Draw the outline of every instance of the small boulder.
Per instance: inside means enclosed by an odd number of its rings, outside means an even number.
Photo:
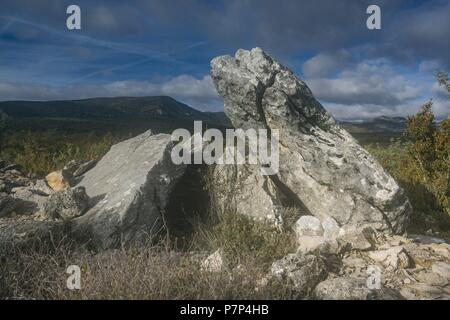
[[[52,172],[45,177],[47,183],[55,192],[61,191],[70,187],[70,177],[66,174],[65,174],[63,170],[60,170]]]
[[[297,238],[298,247],[297,250],[298,253],[306,254],[305,253],[317,251],[321,252],[326,250],[327,243],[323,237],[321,236],[301,236]]]
[[[342,235],[343,230],[340,227],[336,221],[336,220],[330,217],[326,217],[322,222],[322,227],[324,231],[324,238],[327,240],[333,240],[337,239],[340,235]]]
[[[288,281],[292,285],[294,290],[300,295],[306,295],[312,292],[316,285],[322,281],[325,280],[328,274],[324,260],[319,256],[308,254],[309,255],[290,254],[273,263],[271,269],[271,274],[275,279]]]
[[[341,247],[346,248],[349,250],[366,251],[370,250],[374,248],[374,242],[373,238],[374,234],[372,228],[366,228],[362,230],[356,230],[352,228],[342,233],[343,235],[339,237],[338,241],[339,241]]]
[[[22,215],[31,215],[37,213],[43,206],[47,199],[47,195],[38,190],[33,187],[19,187],[11,189],[11,196],[16,200],[16,205],[14,210],[17,214]]]
[[[321,221],[316,217],[308,215],[306,215],[299,218],[294,227],[295,232],[297,236],[297,237],[306,236],[323,236],[323,234],[324,230],[323,230]]]
[[[42,214],[48,218],[57,219],[71,219],[83,215],[86,211],[88,207],[89,199],[86,193],[85,188],[81,187],[70,189],[66,189],[55,193],[50,196],[46,202],[43,207]]]
[[[399,297],[392,292],[389,292],[386,288],[382,287],[379,289],[369,289],[367,283],[367,279],[349,276],[344,277],[334,278],[325,280],[317,285],[314,292],[317,298],[323,300],[368,300],[391,299],[395,299]]]
[[[416,279],[420,282],[430,285],[435,286],[443,287],[449,284],[449,281],[438,273],[434,272],[424,271],[426,272],[421,272],[416,275]]]
[[[228,263],[227,262],[224,253],[222,249],[219,249],[205,259],[201,264],[201,270],[205,272],[217,273],[221,272],[226,268]]]
[[[404,287],[400,290],[401,295],[405,298],[409,300],[415,300],[419,299],[423,300],[440,299],[445,298],[449,300],[450,296],[446,294],[442,288],[419,282],[420,283],[415,283],[409,284]]]
[[[443,262],[435,262],[432,266],[432,271],[438,274],[444,278],[448,280],[450,280],[450,264]]]
[[[404,269],[410,267],[412,263],[410,258],[402,246],[394,247],[386,250],[381,250],[370,252],[368,253],[369,257],[389,270]]]

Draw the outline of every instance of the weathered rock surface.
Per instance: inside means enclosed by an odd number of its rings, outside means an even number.
[[[33,180],[25,176],[19,171],[20,166],[12,164],[8,164],[3,160],[3,164],[0,168],[0,217],[8,217],[12,215],[33,215],[41,209],[49,194],[53,192],[46,184],[44,180]]]
[[[86,193],[85,189],[82,187],[78,187],[76,188],[71,188],[60,191],[50,195],[46,202],[45,202],[41,211],[42,215],[48,218],[55,219],[62,219],[66,220],[75,218],[80,216],[84,214],[88,207],[89,202],[89,198]]]
[[[350,293],[354,290],[349,287],[352,282],[347,282],[348,278],[353,278],[367,279],[377,275],[372,270],[378,270],[381,290],[371,291],[376,296],[367,296],[367,299],[390,299],[390,296],[405,299],[450,299],[448,273],[450,266],[448,257],[446,253],[450,248],[448,243],[416,244],[413,239],[397,236],[383,236],[378,239],[375,247],[370,251],[352,250],[343,254],[341,269],[330,277],[344,280],[329,280],[338,287],[342,284],[345,290],[334,290],[331,285],[320,283],[316,291],[322,294],[317,297],[331,298],[323,293],[322,287],[324,287],[336,297],[346,299],[346,295],[342,291],[346,291]],[[355,292],[370,292],[361,287]],[[358,288],[354,283],[351,287]]]
[[[78,178],[79,177],[91,169],[96,165],[97,161],[95,160],[89,160],[89,161],[79,164],[75,169],[72,174],[74,178]]]
[[[114,145],[111,149],[98,163],[95,167],[84,175],[77,187],[84,187],[91,200],[91,208],[82,216],[73,220],[73,232],[78,237],[87,237],[91,239],[94,246],[98,248],[106,248],[118,246],[122,243],[127,243],[133,241],[143,241],[159,232],[163,226],[164,211],[172,188],[185,171],[185,165],[175,165],[171,160],[170,152],[173,145],[170,135],[164,134],[153,135],[148,131],[136,137]]]
[[[271,179],[261,174],[259,166],[255,165],[215,165],[209,174],[210,180],[208,188],[211,198],[211,202],[217,214],[230,213],[234,213],[248,216],[259,220],[263,220],[278,224],[282,224],[282,196]]]
[[[377,300],[384,299],[382,300],[399,299],[399,295],[392,292],[383,287],[376,289],[369,289],[366,278],[346,276],[342,277],[328,279],[318,284],[314,291],[316,298],[323,300]]]
[[[305,295],[310,294],[317,284],[326,279],[328,272],[325,263],[322,258],[315,255],[290,254],[285,257],[273,263],[271,269],[271,275],[276,279],[289,282],[293,287],[293,289],[301,295]]]
[[[294,229],[297,239],[298,246],[297,251],[301,253],[315,252],[323,254],[337,254],[352,250],[358,250],[362,251],[372,249],[374,239],[370,239],[376,234],[370,227],[360,228],[355,228],[355,226],[346,226],[342,229],[332,217],[326,217],[322,222],[319,218],[309,215],[301,216],[294,226]]]
[[[294,227],[294,230],[298,237],[303,236],[323,236],[324,231],[320,219],[317,218],[313,216],[306,215],[299,218]]]
[[[388,269],[395,270],[399,268],[405,269],[411,266],[411,260],[402,246],[397,246],[385,250],[381,250],[369,252],[369,257],[375,261],[375,262],[379,263],[384,267]]]
[[[275,61],[258,47],[250,51],[238,50],[234,58],[230,56],[221,56],[212,60],[212,77],[218,92],[224,99],[225,112],[236,128],[251,128],[278,129],[280,133],[280,168],[276,178],[309,210],[311,214],[322,219],[329,216],[335,219],[340,225],[371,226],[378,231],[388,233],[403,233],[411,210],[410,203],[396,182],[377,162],[370,154],[361,147],[351,135],[337,125],[332,117],[314,97],[309,88],[290,71]]]

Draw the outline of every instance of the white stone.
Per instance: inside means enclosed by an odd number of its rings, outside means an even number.
[[[432,271],[436,273],[449,280],[450,280],[450,264],[443,262],[435,262],[432,266]]]
[[[224,254],[223,249],[219,249],[209,256],[202,262],[201,266],[201,270],[205,272],[218,273],[223,271],[227,264]]]
[[[341,233],[341,229],[335,219],[334,219],[330,217],[326,217],[322,222],[322,227],[324,231],[324,238],[327,240],[334,240],[338,238],[342,232]]]
[[[303,253],[303,254],[314,251],[318,249],[322,246],[322,247],[326,245],[326,243],[325,239],[321,236],[301,236],[297,238],[298,245],[299,245],[297,249],[299,253]]]
[[[399,268],[408,268],[411,264],[410,259],[406,252],[402,246],[394,247],[386,250],[381,250],[370,252],[368,253],[369,257],[380,264],[385,267],[389,270],[396,270]]]
[[[295,232],[297,236],[297,237],[306,236],[322,236],[324,231],[321,222],[317,217],[311,216],[306,215],[299,218],[294,227]]]

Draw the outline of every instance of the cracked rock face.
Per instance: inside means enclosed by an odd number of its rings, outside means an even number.
[[[148,237],[156,234],[163,226],[163,215],[168,203],[169,196],[174,186],[185,171],[185,165],[175,165],[171,160],[170,153],[173,145],[170,135],[166,134],[153,135],[149,130],[141,135],[114,145],[111,149],[98,163],[94,168],[86,173],[76,187],[84,187],[91,201],[89,210],[82,216],[73,220],[72,229],[76,236],[85,237],[92,239],[92,244],[98,249],[116,247],[124,243],[144,241]]]
[[[245,215],[260,221],[267,221],[276,225],[282,225],[282,196],[277,189],[272,180],[265,176],[261,175],[260,168],[256,165],[248,165],[244,166],[238,165],[216,165],[212,170],[211,177],[212,181],[209,190],[212,197],[214,207],[218,214],[233,213]]]
[[[259,48],[248,51],[239,49],[234,57],[228,56],[217,57],[211,61],[212,77],[219,94],[224,100],[225,112],[236,128],[249,129],[278,129],[280,134],[280,166],[278,174],[270,177],[278,180],[295,196],[297,201],[307,208],[311,214],[323,219],[329,216],[335,219],[339,225],[370,226],[380,232],[399,234],[404,231],[411,209],[410,204],[403,191],[394,180],[367,151],[362,148],[350,134],[338,126],[333,118],[314,97],[310,89],[289,70],[274,60]]]

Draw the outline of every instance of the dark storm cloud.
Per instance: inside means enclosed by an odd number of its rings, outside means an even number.
[[[31,1],[20,0],[6,2],[2,7],[2,15],[24,16],[38,23],[44,23],[52,27],[59,27],[65,24],[65,9],[69,4],[78,3],[82,9],[84,31],[91,35],[100,35],[112,37],[134,37],[138,35],[159,36],[169,39],[184,38],[206,38],[221,45],[234,48],[243,47],[260,46],[275,54],[288,55],[302,51],[312,53],[369,45],[367,51],[398,59],[420,55],[446,62],[450,60],[450,1],[417,2],[420,4],[409,8],[411,1],[401,0],[368,1],[340,0],[305,1],[291,0],[241,0],[211,1],[199,0],[105,1],[92,0],[66,1],[51,0]],[[375,32],[367,30],[365,22],[367,18],[366,9],[369,4],[378,4],[382,11],[382,30]]]
[[[152,0],[110,1],[88,0],[2,0],[0,16],[0,100],[25,98],[32,99],[74,98],[101,95],[136,95],[169,94],[195,106],[215,109],[221,104],[209,79],[209,62],[215,55],[232,54],[239,48],[261,47],[306,80],[320,100],[336,114],[345,117],[359,110],[365,115],[406,113],[408,104],[415,106],[437,94],[440,101],[440,110],[446,110],[442,92],[435,88],[434,70],[450,68],[450,2],[442,0],[425,1],[421,0],[339,0],[304,1],[294,0]],[[66,7],[71,4],[80,5],[82,13],[82,31],[72,33],[66,29]],[[366,29],[366,8],[370,3],[381,6],[382,30],[373,31]]]

